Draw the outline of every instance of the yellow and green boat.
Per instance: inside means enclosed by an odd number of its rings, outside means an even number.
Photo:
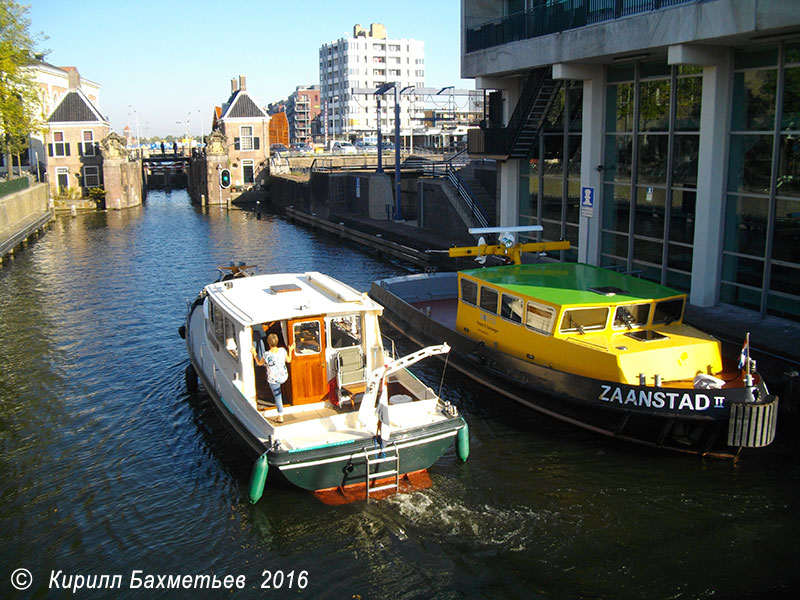
[[[450,250],[451,256],[501,255],[511,264],[466,270],[456,273],[428,273],[375,281],[369,294],[385,308],[383,318],[418,343],[445,342],[451,346],[450,363],[471,378],[531,408],[607,436],[685,452],[734,456],[742,449],[768,446],[775,437],[778,398],[769,393],[748,354],[740,363],[722,356],[719,340],[683,322],[686,295],[673,289],[608,269],[577,263],[544,262],[521,265],[521,251],[562,250],[569,242],[485,245]]]

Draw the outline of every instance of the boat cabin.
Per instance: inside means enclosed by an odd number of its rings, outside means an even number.
[[[303,274],[286,274],[240,278],[211,284],[205,288],[207,298],[204,305],[208,341],[219,367],[224,372],[218,376],[232,382],[256,409],[265,409],[273,399],[267,383],[265,368],[256,366],[250,348],[267,350],[266,336],[275,332],[279,340],[279,346],[286,348],[295,343],[295,350],[288,367],[289,377],[282,390],[284,401],[296,405],[320,402],[330,397],[336,401],[343,396],[351,398],[364,390],[368,374],[385,360],[378,322],[382,307],[363,294],[321,273],[312,272]]]
[[[666,381],[692,380],[698,373],[715,374],[722,370],[719,341],[682,323],[686,296],[667,287],[606,269],[578,263],[548,263],[515,265],[463,271],[459,273],[459,298],[456,324],[459,331],[501,351],[534,363],[577,374],[625,383],[641,383],[643,373],[652,382],[656,375]]]

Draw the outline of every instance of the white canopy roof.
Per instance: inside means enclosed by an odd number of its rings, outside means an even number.
[[[321,315],[351,313],[361,311],[382,311],[383,307],[351,287],[319,272],[308,272],[303,274],[272,274],[236,278],[206,286],[207,295],[233,318],[246,326],[272,321]]]

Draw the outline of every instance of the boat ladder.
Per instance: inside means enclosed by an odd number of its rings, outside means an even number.
[[[399,488],[400,471],[399,460],[399,450],[394,442],[391,442],[383,448],[378,448],[371,450],[364,449],[364,455],[366,463],[366,475],[365,479],[366,489],[366,499],[368,502],[371,494],[382,490],[393,489],[397,491]],[[378,485],[373,485],[374,481],[381,478],[386,478],[394,475],[394,482]],[[380,465],[386,463],[390,463],[389,467],[394,467],[387,470],[381,470]],[[376,465],[375,471],[371,468]]]

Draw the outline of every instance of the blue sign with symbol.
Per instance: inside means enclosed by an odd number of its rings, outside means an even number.
[[[582,187],[581,192],[581,201],[580,205],[581,213],[580,213],[582,217],[593,217],[594,195],[594,188],[590,187]]]

